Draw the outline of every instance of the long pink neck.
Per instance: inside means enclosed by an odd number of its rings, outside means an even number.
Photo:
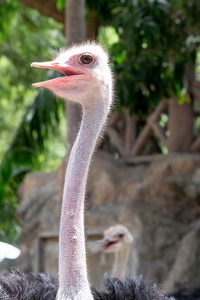
[[[66,173],[61,216],[60,230],[59,253],[59,290],[64,291],[65,297],[57,299],[80,299],[74,295],[88,295],[87,297],[81,299],[93,299],[91,294],[87,276],[85,245],[84,224],[84,200],[88,170],[97,139],[108,114],[109,107],[104,105],[101,100],[99,105],[91,110],[83,108],[83,116],[80,130],[71,152]]]

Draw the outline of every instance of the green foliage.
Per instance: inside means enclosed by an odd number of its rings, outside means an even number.
[[[4,0],[0,0],[0,21],[1,19],[0,26],[0,41],[2,40],[6,40],[8,31],[9,30],[8,25],[8,23],[12,18],[15,14],[18,9],[18,4],[16,1]]]
[[[41,89],[30,106],[28,107],[11,143],[9,148],[6,152],[1,162],[0,169],[0,214],[1,218],[0,231],[0,240],[8,241],[10,237],[15,231],[18,232],[18,227],[14,220],[14,215],[17,205],[17,199],[16,194],[18,186],[26,173],[34,169],[42,169],[39,166],[44,159],[44,155],[40,156],[44,151],[46,142],[50,136],[55,135],[59,136],[59,126],[61,114],[64,110],[64,103],[60,101],[56,101],[55,97],[47,89]],[[56,73],[50,71],[48,80],[55,77]],[[11,229],[10,224],[10,219],[15,226]],[[46,169],[43,165],[43,171]]]
[[[139,115],[147,114],[163,97],[167,97],[178,92],[179,96],[182,97],[183,79],[185,65],[189,62],[195,65],[196,53],[199,43],[199,24],[200,2],[193,0],[193,1],[141,0],[136,1],[124,0],[119,2],[112,10],[112,23],[119,37],[118,41],[111,45],[112,59],[117,75],[117,94],[118,98],[117,105],[118,109],[123,110],[128,107],[132,113]],[[195,22],[192,16],[196,17]]]
[[[33,151],[42,151],[44,148],[44,141],[48,139],[49,133],[49,129],[53,131],[54,134],[57,133],[57,126],[60,120],[59,109],[60,106],[64,107],[64,103],[55,101],[55,98],[52,93],[45,89],[41,89],[35,98],[33,103],[28,107],[23,119],[18,129],[15,137],[10,147],[10,149],[16,148],[20,151],[24,148],[27,153],[29,158]],[[56,72],[49,72],[52,74],[47,78],[51,79],[55,77],[51,75],[57,75]]]
[[[10,142],[12,138],[11,132],[16,130],[26,109],[29,105],[33,98],[35,93],[35,89],[31,88],[31,84],[35,81],[36,77],[38,82],[42,80],[46,77],[46,72],[40,72],[34,69],[30,69],[30,63],[37,60],[42,61],[47,60],[48,57],[52,57],[53,52],[63,46],[65,42],[61,32],[62,26],[51,19],[43,17],[35,10],[29,8],[19,3],[18,1],[13,0],[11,1],[4,1],[4,7],[0,6],[0,13],[1,25],[5,30],[0,37],[0,63],[1,75],[0,88],[1,92],[0,97],[0,111],[5,113],[0,114],[0,128],[7,142],[5,144],[3,139],[0,140],[0,156],[6,151],[6,144]],[[13,121],[13,114],[15,118]]]
[[[1,27],[0,34],[0,49],[1,53],[0,60],[1,77],[0,88],[1,92],[0,97],[0,128],[1,132],[0,147],[0,229],[0,240],[16,243],[19,235],[19,227],[14,217],[17,206],[17,189],[26,172],[41,169],[41,163],[43,163],[43,171],[50,170],[50,167],[55,167],[59,157],[64,155],[64,140],[60,132],[63,132],[59,126],[61,119],[64,115],[64,104],[56,101],[52,94],[42,89],[38,92],[30,86],[32,82],[45,80],[47,76],[47,72],[39,72],[38,70],[30,68],[30,63],[34,61],[43,61],[52,56],[58,49],[65,44],[65,40],[61,33],[62,25],[58,24],[52,19],[41,16],[36,10],[28,8],[15,0],[9,1],[1,1],[0,10]],[[47,142],[55,161],[45,163],[46,159],[49,155],[45,147]],[[54,135],[53,141],[57,141],[62,150],[56,151],[55,144],[48,140]],[[55,73],[49,72],[49,78],[55,77]]]
[[[66,4],[66,0],[57,0],[56,5],[58,10],[61,10],[65,8]]]

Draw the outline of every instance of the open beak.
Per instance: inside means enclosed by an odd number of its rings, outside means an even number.
[[[115,244],[119,241],[118,240],[110,238],[104,238],[100,240],[96,240],[98,241],[96,242],[100,244],[100,246],[99,250],[105,250],[107,249],[114,244]]]
[[[63,81],[70,81],[66,79],[68,79],[72,76],[79,75],[81,75],[85,73],[85,71],[81,69],[65,64],[60,63],[57,61],[51,61],[47,62],[33,62],[30,67],[34,67],[48,69],[52,69],[64,74],[65,76],[60,77],[49,80],[43,82],[33,83],[32,85],[35,87],[47,87],[58,84],[59,83],[63,83]]]

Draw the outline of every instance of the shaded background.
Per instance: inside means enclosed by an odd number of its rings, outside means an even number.
[[[97,286],[102,280],[103,273],[110,270],[112,263],[112,257],[96,253],[94,240],[100,236],[105,228],[118,222],[126,224],[135,237],[127,272],[134,274],[146,273],[149,278],[164,282],[169,289],[199,283],[200,274],[199,243],[199,163],[200,137],[199,101],[200,97],[199,68],[199,27],[200,3],[196,1],[97,1],[50,1],[1,1],[0,6],[0,47],[1,51],[0,64],[1,68],[0,123],[1,132],[0,149],[0,240],[21,246],[22,254],[18,263],[23,271],[57,271],[57,238],[63,178],[67,158],[61,162],[64,156],[69,154],[78,126],[81,114],[78,106],[66,106],[46,90],[33,90],[31,83],[58,76],[53,72],[30,69],[30,62],[50,60],[61,47],[90,38],[100,41],[111,54],[111,62],[116,78],[116,100],[112,115],[92,167],[93,176],[89,178],[87,198],[86,231],[88,238],[88,255],[91,278]],[[54,172],[47,174],[43,173],[27,175],[31,171]],[[97,264],[100,271],[98,278],[94,277]]]

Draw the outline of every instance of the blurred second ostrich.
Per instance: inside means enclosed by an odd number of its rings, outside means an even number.
[[[114,253],[115,256],[111,275],[120,279],[124,279],[126,272],[127,264],[129,256],[130,248],[131,244],[133,241],[133,237],[128,229],[123,225],[117,224],[117,225],[109,227],[108,229],[104,231],[104,237],[103,239],[98,241],[101,245],[100,249],[104,252],[110,253]]]

